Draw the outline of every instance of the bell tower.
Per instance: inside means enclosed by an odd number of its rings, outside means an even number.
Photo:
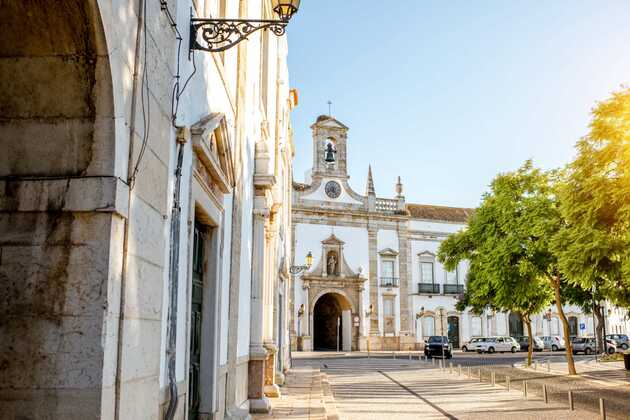
[[[313,179],[325,177],[334,177],[347,179],[347,150],[346,146],[348,127],[338,121],[332,117],[327,115],[320,115],[311,127],[313,138],[313,163],[311,175]]]

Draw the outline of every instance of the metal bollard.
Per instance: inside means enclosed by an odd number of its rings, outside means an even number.
[[[412,354],[411,351],[408,355],[409,360],[412,360]]]
[[[452,374],[453,372],[453,363],[451,362],[449,362],[449,374]]]
[[[526,400],[528,396],[527,381],[524,380],[523,383],[523,395]]]
[[[606,414],[605,400],[602,398],[599,399],[600,415],[602,420],[606,420],[607,417]]]
[[[462,374],[462,367],[460,363],[458,366],[458,376],[460,376],[461,378]]]
[[[534,361],[534,370],[537,370],[538,366],[538,361]]]
[[[395,359],[396,359],[396,354],[394,350],[392,353],[392,358]]]
[[[551,361],[547,360],[547,372],[550,372],[551,370],[550,366],[550,362]]]
[[[574,405],[573,392],[569,390],[568,393],[569,410],[572,411],[574,410]]]
[[[546,384],[543,384],[542,387],[543,399],[545,404],[547,404],[549,403],[548,396],[547,388]]]
[[[495,386],[496,384],[496,373],[493,371],[491,371],[491,380],[492,386]]]
[[[510,391],[511,387],[511,381],[509,376],[506,376],[506,385],[507,391]]]
[[[478,371],[479,377],[479,382],[482,382],[483,381],[482,376],[482,371],[480,367]]]
[[[469,378],[473,377],[471,375],[471,368],[469,365],[467,369],[467,374],[468,378]]]

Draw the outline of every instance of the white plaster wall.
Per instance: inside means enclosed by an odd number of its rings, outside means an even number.
[[[425,231],[440,233],[453,233],[457,232],[465,227],[465,225],[457,223],[435,221],[411,220],[409,224],[410,230]]]
[[[223,262],[221,282],[220,319],[219,325],[220,331],[220,341],[219,350],[220,354],[219,365],[222,366],[226,364],[228,355],[229,313],[230,279],[230,267],[232,244],[232,217],[233,195],[230,194],[224,197],[224,205],[225,211],[224,215],[223,250],[222,260]]]

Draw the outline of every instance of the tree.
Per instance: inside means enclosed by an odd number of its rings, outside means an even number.
[[[446,270],[452,270],[462,261],[468,261],[469,265],[467,290],[457,304],[459,311],[471,307],[473,312],[481,313],[486,309],[515,312],[519,314],[527,328],[529,340],[528,365],[532,364],[533,339],[531,316],[541,311],[552,299],[551,289],[536,270],[530,270],[531,264],[527,262],[529,250],[523,246],[524,240],[513,231],[515,227],[510,220],[519,209],[511,208],[504,196],[514,188],[510,187],[512,174],[498,175],[492,185],[491,192],[484,195],[481,205],[470,218],[466,229],[449,236],[440,246],[437,257],[445,266]]]
[[[589,134],[577,143],[577,157],[568,167],[558,189],[559,207],[564,223],[552,242],[553,250],[558,258],[558,264],[568,282],[585,290],[591,290],[594,286],[598,292],[619,306],[630,307],[630,88],[613,94],[611,98],[598,104],[593,111]]]

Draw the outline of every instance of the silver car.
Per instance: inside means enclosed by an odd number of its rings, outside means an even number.
[[[597,352],[597,343],[595,337],[576,337],[572,339],[572,350],[573,354],[583,353],[587,355],[593,354]],[[607,342],[607,353],[612,354],[616,352],[616,347],[610,341],[606,340]]]
[[[629,335],[621,334],[611,334],[606,336],[608,340],[613,340],[616,344],[617,348],[620,350],[628,350],[630,347],[630,340],[628,336]]]

